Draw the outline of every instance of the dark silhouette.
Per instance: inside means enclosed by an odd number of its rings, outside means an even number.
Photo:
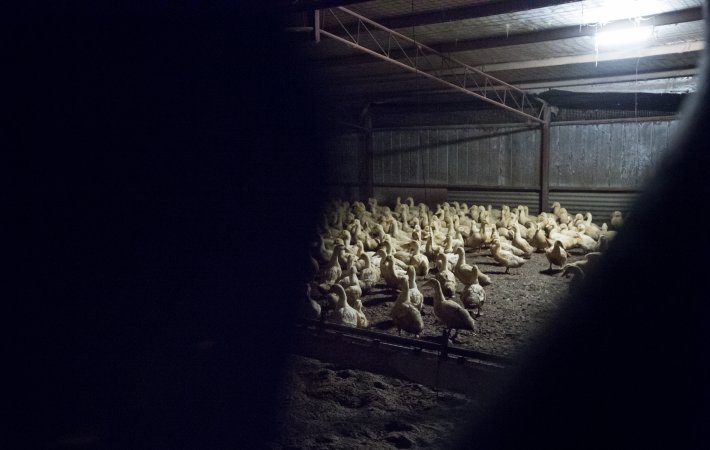
[[[5,76],[2,129],[3,151],[17,165],[11,195],[23,239],[21,254],[29,269],[17,296],[3,297],[12,306],[5,314],[19,361],[8,370],[20,379],[13,387],[21,406],[11,412],[17,422],[8,448],[256,448],[272,435],[273,394],[279,386],[284,356],[290,345],[289,327],[303,287],[297,282],[305,273],[306,240],[315,225],[321,165],[319,104],[314,82],[296,54],[288,51],[271,10],[248,2],[233,2],[215,7],[192,2],[137,3],[106,6],[92,3],[60,2],[3,14]]]

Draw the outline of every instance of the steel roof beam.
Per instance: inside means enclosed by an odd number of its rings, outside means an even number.
[[[624,82],[640,82],[654,80],[686,79],[697,75],[699,71],[697,68],[679,70],[641,73],[628,75],[618,75],[580,79],[568,79],[548,81],[541,81],[522,83],[517,83],[516,86],[522,89],[531,91],[542,90],[572,88],[580,86],[600,85]],[[361,93],[347,93],[325,92],[325,94],[346,101],[362,101],[364,96],[373,102],[411,100],[412,90],[388,90],[376,92],[366,96]],[[433,98],[443,95],[451,94],[451,90],[443,89],[426,89],[417,93],[421,96]]]
[[[629,59],[634,59],[646,57],[702,51],[705,48],[704,41],[693,41],[681,43],[656,46],[638,49],[613,51],[596,54],[593,53],[589,54],[548,58],[500,63],[496,63],[477,66],[479,70],[490,72],[495,72],[511,70],[518,70],[536,68],[578,64]]]
[[[534,32],[524,33],[486,38],[466,40],[441,44],[433,47],[442,53],[467,51],[505,46],[531,44],[541,42],[568,39],[594,35],[597,30],[593,27],[582,27],[576,25],[572,26]],[[664,13],[653,16],[649,24],[655,26],[661,26],[696,21],[703,20],[702,8],[698,7]]]
[[[313,11],[319,9],[323,9],[332,8],[371,1],[372,0],[301,0],[294,4],[290,4],[284,7],[287,12],[298,12]]]
[[[338,35],[317,26],[320,34],[345,44],[351,47],[406,70],[421,75],[448,87],[523,117],[530,121],[541,123],[545,102],[478,69],[474,68],[411,39],[343,7],[323,10],[323,21],[332,17],[342,28],[344,35]],[[451,70],[454,80],[449,81],[429,72],[442,69]],[[392,49],[397,49],[403,53],[404,57],[400,62],[390,57]],[[345,26],[342,19],[356,19],[356,29],[352,30]],[[386,33],[384,37],[376,38],[372,30]],[[406,51],[405,46],[409,47]]]
[[[531,44],[548,41],[562,40],[594,35],[595,31],[594,27],[581,27],[577,25],[533,32],[496,36],[491,37],[456,41],[433,45],[430,47],[441,53],[452,53],[508,46]],[[696,7],[659,14],[652,17],[652,25],[661,26],[703,20],[702,8]],[[333,66],[355,65],[373,63],[372,59],[366,56],[357,55],[337,58],[325,58],[318,61]],[[396,60],[404,57],[396,51],[390,56]]]
[[[510,1],[502,1],[435,11],[429,11],[404,15],[395,17],[378,19],[378,22],[387,27],[393,29],[457,21],[525,11],[571,3],[577,3],[579,0],[512,0]]]

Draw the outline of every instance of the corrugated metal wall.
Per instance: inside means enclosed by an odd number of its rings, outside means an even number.
[[[501,128],[445,127],[447,128],[394,129],[375,130],[373,134],[374,146],[374,183],[388,185],[402,184],[471,186],[534,187],[539,181],[539,132],[533,129]]]
[[[326,181],[332,183],[339,183],[350,184],[359,182],[359,159],[362,135],[358,133],[344,133],[339,135],[330,137],[326,143],[328,166],[331,168],[330,173],[331,179]]]
[[[611,188],[637,189],[651,172],[663,150],[667,148],[671,135],[677,126],[677,121],[653,121],[655,122],[558,125],[551,127],[550,188],[578,188],[582,189]]]
[[[374,184],[383,200],[398,193],[405,198],[410,191],[420,195],[416,187],[449,188],[448,199],[470,203],[500,205],[524,204],[537,211],[538,192],[520,192],[515,189],[535,189],[539,187],[539,158],[540,130],[517,127],[488,127],[454,126],[436,127],[377,129],[373,133],[374,158],[373,165]],[[643,181],[650,175],[678,126],[678,120],[659,120],[644,122],[630,122],[554,124],[551,128],[550,202],[559,201],[572,212],[587,211],[606,220],[612,210],[627,211]],[[344,183],[358,183],[358,160],[361,144],[359,134],[345,134],[331,147],[334,181]]]

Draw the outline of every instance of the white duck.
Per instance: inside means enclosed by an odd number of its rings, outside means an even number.
[[[324,269],[322,274],[321,281],[326,287],[336,283],[338,279],[340,279],[342,275],[342,271],[339,260],[341,255],[343,251],[343,245],[336,245],[333,251],[329,262]]]
[[[424,326],[420,311],[409,301],[409,284],[407,280],[403,279],[399,281],[401,291],[396,300],[390,312],[390,316],[398,330],[398,333],[401,334],[401,329],[416,336],[417,338],[422,331]]]
[[[382,243],[387,255],[392,255],[394,258],[393,263],[398,267],[404,269],[408,266],[411,258],[411,253],[404,251],[394,251],[394,245],[388,236]]]
[[[381,264],[381,272],[387,286],[394,289],[398,288],[400,283],[399,278],[406,276],[406,272],[403,270],[395,266],[394,259],[393,255],[387,255]]]
[[[610,221],[612,229],[616,230],[620,229],[623,225],[624,220],[623,217],[622,212],[617,210],[612,213],[610,217]]]
[[[474,272],[471,265],[466,264],[465,259],[465,251],[460,248],[455,251],[458,257],[455,267],[454,265],[453,273],[464,285],[473,284],[473,277],[477,276],[477,272]]]
[[[536,251],[545,251],[545,249],[549,247],[550,243],[543,228],[539,227],[535,232],[531,241],[532,246],[535,247]]]
[[[435,277],[441,284],[444,295],[448,298],[453,297],[457,287],[455,274],[448,268],[448,263],[444,254],[439,254],[436,261],[437,271]]]
[[[598,251],[598,243],[595,239],[590,236],[586,234],[586,225],[581,224],[577,226],[578,230],[577,237],[577,246],[583,249],[585,253]]]
[[[585,225],[585,234],[586,234],[596,240],[598,240],[600,235],[600,227],[596,225],[596,224],[592,222],[592,215],[590,212],[586,212],[585,219],[580,223]]]
[[[417,287],[415,271],[413,266],[409,266],[407,272],[409,299],[412,305],[419,309],[421,311],[423,307],[423,296]]]
[[[354,308],[356,312],[357,318],[356,326],[359,328],[366,328],[369,326],[369,322],[365,314],[364,314],[362,302],[358,299],[355,303]]]
[[[361,287],[363,292],[367,292],[373,288],[379,281],[381,275],[380,270],[372,265],[371,259],[369,253],[362,253],[360,256],[360,260],[364,261],[364,264],[361,270],[359,279]]]
[[[322,235],[318,237],[317,251],[317,255],[321,263],[327,263],[331,260],[333,249],[327,248],[325,240]]]
[[[561,228],[555,226],[551,229],[549,233],[549,237],[553,242],[559,240],[565,249],[571,249],[577,246],[577,242],[576,238],[569,235],[570,234],[563,233]]]
[[[502,249],[500,245],[500,241],[496,239],[491,247],[491,252],[494,259],[500,264],[506,268],[505,273],[509,273],[509,268],[516,268],[520,267],[525,263],[525,259],[514,254],[508,251]]]
[[[545,250],[546,256],[550,264],[548,271],[552,271],[552,266],[553,264],[561,267],[565,265],[568,257],[568,255],[561,241],[557,240],[552,246]]]
[[[608,229],[606,222],[602,224],[602,227],[600,231],[600,238],[604,237],[608,240],[612,239],[616,236],[617,232],[617,231],[612,230]]]
[[[466,264],[464,248],[458,248],[456,251],[458,259],[454,268],[453,272],[458,279],[465,285],[469,285],[474,283],[473,277],[475,276],[479,283],[484,286],[491,284],[491,279],[489,277],[479,270],[473,271],[473,266]]]
[[[523,251],[524,253],[523,257],[529,259],[535,250],[535,249],[527,240],[523,238],[519,228],[515,226],[513,239],[511,244]]]
[[[431,227],[428,227],[428,233],[427,240],[425,246],[425,252],[424,252],[427,257],[432,259],[436,258],[436,255],[440,253],[440,247],[436,243],[434,239],[434,234]]]
[[[519,257],[525,257],[525,252],[519,248],[516,247],[510,242],[503,237],[499,235],[496,230],[493,235],[493,240],[500,249],[504,251],[509,252]],[[493,253],[493,242],[490,250],[491,256]]]
[[[347,273],[344,277],[339,280],[339,284],[343,286],[345,290],[348,303],[352,306],[354,306],[356,301],[361,299],[362,295],[362,289],[359,282],[357,275],[357,271],[355,267],[351,265]]]
[[[337,304],[332,314],[332,318],[335,323],[357,327],[358,323],[358,315],[356,310],[348,304],[346,294],[344,288],[338,284],[334,284],[331,289],[331,292],[337,296]]]
[[[439,282],[435,279],[428,279],[424,281],[423,286],[428,286],[433,288],[434,292],[434,307],[433,305],[434,314],[438,320],[442,322],[446,328],[447,337],[451,337],[450,334],[451,330],[455,330],[454,339],[460,330],[474,330],[475,322],[467,310],[453,300],[445,299]]]
[[[485,237],[478,226],[477,226],[476,222],[473,222],[471,232],[465,242],[465,246],[470,248],[474,251],[478,249],[483,245],[485,241]]]
[[[464,286],[464,287],[460,295],[460,299],[462,303],[466,308],[475,310],[475,317],[481,316],[480,312],[486,298],[485,289],[478,283],[477,278],[473,284]],[[478,271],[477,266],[473,265],[474,271]]]
[[[422,254],[420,251],[420,245],[418,241],[411,241],[414,249],[409,262],[409,266],[414,266],[417,275],[424,276],[428,274],[430,266],[429,264],[429,260],[426,255]]]

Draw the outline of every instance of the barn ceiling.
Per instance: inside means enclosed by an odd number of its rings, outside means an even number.
[[[545,92],[683,94],[695,91],[697,68],[704,41],[701,0],[589,0],[585,1],[535,0],[514,1],[458,0],[425,1],[421,0],[292,0],[283,4],[290,38],[325,81],[322,93],[342,105],[406,103],[415,98],[431,103],[453,102],[472,99],[438,82],[371,55],[324,35],[316,43],[315,27],[346,38],[356,36],[365,48],[388,42],[388,33],[373,27],[362,28],[352,16],[336,8],[343,7],[447,56],[530,93],[544,97]],[[652,27],[652,37],[638,44],[596,46],[595,34],[600,31],[637,26]],[[427,66],[422,58],[420,70],[452,82],[462,71],[452,67]],[[407,54],[417,54],[413,46],[402,40],[402,53],[390,53],[395,61],[404,61]],[[315,26],[316,9],[319,15],[318,27]]]

